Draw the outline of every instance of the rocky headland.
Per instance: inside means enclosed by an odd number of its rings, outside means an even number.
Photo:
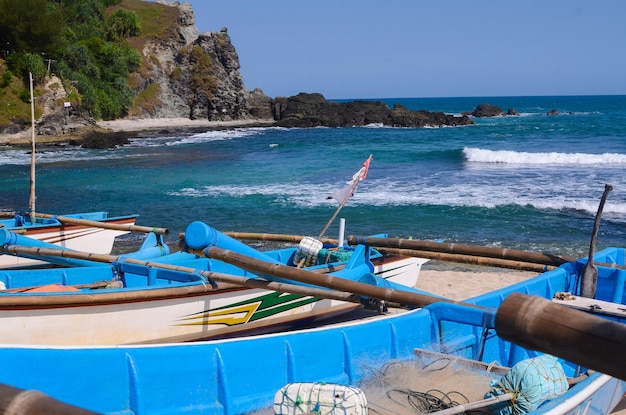
[[[500,108],[483,103],[472,111],[459,115],[453,115],[425,110],[411,110],[397,104],[391,108],[381,101],[361,100],[346,102],[329,101],[320,93],[303,93],[290,97],[269,97],[260,89],[247,90],[239,71],[240,64],[238,55],[225,27],[218,32],[200,33],[196,27],[193,9],[189,3],[155,2],[154,7],[173,8],[178,17],[175,24],[160,38],[141,41],[141,55],[146,65],[129,79],[137,95],[133,108],[125,119],[108,121],[94,120],[83,109],[63,106],[67,92],[61,88],[62,82],[52,74],[37,102],[43,107],[43,116],[35,123],[38,143],[61,142],[88,147],[108,148],[127,143],[130,136],[137,136],[137,132],[145,131],[152,135],[156,130],[163,134],[196,129],[215,129],[262,125],[272,125],[286,127],[347,127],[377,124],[388,126],[414,128],[470,125],[474,123],[472,117],[516,115],[516,110],[509,109],[506,113]],[[0,126],[0,142],[14,145],[27,144],[30,140],[30,125],[23,123]],[[210,65],[204,68],[210,81],[209,90],[198,88],[198,55],[210,58]],[[125,129],[115,127],[124,124]]]

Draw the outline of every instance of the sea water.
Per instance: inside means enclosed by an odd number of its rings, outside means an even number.
[[[138,225],[170,228],[171,241],[191,222],[199,219],[222,231],[285,233],[317,237],[338,208],[338,201],[326,197],[346,184],[371,153],[373,157],[367,176],[337,216],[346,220],[346,235],[386,233],[392,237],[433,240],[582,256],[587,256],[595,216],[606,183],[614,186],[604,206],[597,247],[624,246],[626,231],[626,96],[569,96],[565,97],[527,97],[384,99],[391,106],[397,102],[409,108],[460,114],[484,103],[515,109],[521,115],[474,119],[475,126],[415,129],[374,126],[344,128],[246,128],[196,133],[137,135],[129,145],[109,150],[37,146],[36,211],[55,214],[99,210],[107,211],[110,215],[139,214]],[[30,156],[27,150],[0,146],[0,209],[28,209]],[[332,223],[325,235],[337,237],[338,219]],[[560,115],[546,115],[555,108]]]

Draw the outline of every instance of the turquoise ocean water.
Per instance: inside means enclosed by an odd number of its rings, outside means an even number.
[[[460,114],[484,103],[517,109],[521,116],[475,119],[476,125],[451,128],[404,129],[372,125],[367,127],[298,129],[268,128],[239,129],[173,136],[155,133],[153,137],[132,139],[132,144],[111,151],[39,146],[37,170],[37,211],[56,214],[97,210],[108,211],[110,215],[139,214],[138,224],[169,228],[172,242],[190,221],[202,220],[220,230],[318,235],[337,208],[337,202],[325,197],[344,186],[371,153],[373,157],[368,176],[341,212],[348,235],[387,233],[393,237],[408,237],[574,255],[587,256],[595,214],[606,182],[615,186],[606,203],[597,246],[624,246],[626,234],[626,96],[570,96],[566,97],[526,97],[387,99],[389,106],[397,102],[409,108]],[[0,147],[0,209],[28,209],[30,154],[23,149]],[[328,230],[327,236],[337,237],[338,219]],[[555,108],[561,115],[545,115]]]

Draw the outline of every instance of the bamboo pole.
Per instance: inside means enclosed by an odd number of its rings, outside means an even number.
[[[305,295],[315,297],[362,304],[361,296],[352,293],[284,283],[209,271],[203,271],[193,268],[117,256],[51,248],[42,248],[13,245],[0,248],[0,252],[5,252],[11,254],[24,254],[40,256],[58,256],[67,258],[80,259],[104,263],[111,263],[119,261],[149,267],[193,274],[199,274],[205,277],[209,281],[221,282],[244,288],[254,288]],[[10,298],[17,305],[27,305],[24,301],[28,300],[30,305],[33,301],[33,297],[40,304],[47,299],[57,304],[74,304],[76,295],[64,296],[28,297]],[[174,297],[179,297],[184,295],[217,290],[209,285],[200,285],[196,287],[183,287],[181,291],[168,285],[165,289]],[[85,300],[92,304],[100,300],[111,302],[105,293],[95,296],[91,295]],[[392,302],[386,302],[387,307],[400,308],[407,308],[404,304]],[[144,300],[149,297],[148,293],[137,290],[138,298]],[[124,299],[132,300],[136,298],[123,293],[110,293],[116,295],[123,295]],[[154,298],[162,298],[167,296],[154,290]],[[0,298],[0,304],[5,306],[8,298]],[[303,271],[312,274],[317,274],[309,271]]]
[[[347,239],[350,244],[365,244],[369,246],[385,248],[393,248],[418,250],[456,254],[478,256],[533,263],[558,266],[568,262],[572,262],[577,260],[577,258],[558,255],[540,253],[502,248],[483,247],[479,246],[418,240],[393,238],[362,237],[356,236],[349,236]]]
[[[202,250],[188,250],[192,253],[221,261],[250,271],[281,278],[351,293],[379,300],[389,301],[410,306],[421,307],[438,302],[454,304],[485,310],[488,308],[431,295],[379,287],[364,283],[349,280],[327,274],[319,274],[293,267],[264,261],[253,258],[228,250],[215,247],[209,247]]]
[[[536,272],[544,272],[553,269],[557,265],[552,265],[507,259],[503,259],[467,254],[453,254],[431,250],[392,248],[376,245],[371,246],[382,253],[403,256],[417,257],[440,261],[470,264]],[[226,232],[227,235],[239,240],[246,240],[293,243],[296,244],[304,237],[302,235],[257,233],[231,232]],[[339,240],[330,238],[324,238],[320,240],[325,243],[337,244]],[[403,246],[405,243],[414,240],[402,239],[396,239],[400,241],[398,245]],[[350,236],[349,241],[355,241],[357,236]],[[575,261],[575,258],[561,257],[561,258]],[[184,233],[179,236],[184,239]],[[371,237],[366,240],[371,242]],[[474,247],[478,249],[483,247]]]
[[[527,271],[542,273],[556,268],[555,266],[503,259],[492,258],[479,256],[454,254],[428,251],[423,251],[407,249],[385,248],[374,247],[384,254],[388,254],[402,256],[416,257],[446,262],[450,262],[467,264],[490,267]]]
[[[16,211],[0,211],[0,218],[13,218],[17,213]]]
[[[49,214],[37,213],[36,216],[42,218],[55,219],[62,223],[67,224],[80,225],[93,227],[107,229],[125,231],[143,233],[148,233],[153,232],[159,234],[168,234],[169,230],[166,228],[160,228],[144,226],[118,224],[82,219],[63,216],[58,216]]]
[[[36,165],[35,132],[34,100],[33,89],[33,77],[31,72],[29,72],[30,90],[31,123],[31,153],[30,176],[30,197],[29,204],[31,225],[35,223],[36,219],[35,213],[36,211],[35,207],[36,203],[35,180]]]
[[[599,317],[555,303],[540,297],[535,297],[519,293],[513,293],[506,298],[497,311],[495,325],[498,335],[504,339],[530,349],[552,354],[594,370],[622,379],[626,381],[626,360],[623,355],[626,348],[626,324]]]
[[[305,237],[304,235],[282,234],[259,233],[241,232],[225,232],[223,233],[235,239],[240,240],[265,241],[266,242],[281,242],[297,244]],[[324,243],[337,244],[339,240],[330,238],[321,238],[320,241]],[[185,237],[183,232],[179,236],[181,239]]]
[[[12,386],[4,384],[0,384],[0,414],[7,415],[38,415],[42,414],[57,415],[98,415],[98,413],[75,406],[66,403],[55,399],[37,390],[27,390],[16,388]]]

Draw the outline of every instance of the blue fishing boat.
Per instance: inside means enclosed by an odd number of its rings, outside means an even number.
[[[0,219],[0,228],[52,244],[67,248],[85,250],[89,252],[106,254],[111,253],[116,237],[144,228],[135,225],[138,215],[109,216],[107,212],[98,211],[98,212],[75,213],[63,215],[36,214],[33,222],[30,215],[17,212],[13,212]],[[0,255],[0,269],[20,267],[41,264],[41,261],[14,256]]]
[[[370,413],[401,413],[396,406],[410,406],[420,397],[447,403],[442,408],[460,404],[470,406],[486,399],[490,405],[504,397],[493,410],[497,413],[566,414],[608,414],[626,392],[626,382],[616,374],[608,375],[571,360],[557,359],[558,353],[546,354],[507,340],[499,312],[512,297],[529,296],[549,302],[559,293],[580,294],[581,274],[588,260],[583,259],[568,263],[523,282],[484,294],[461,303],[430,297],[431,301],[421,308],[381,317],[298,331],[212,341],[155,345],[97,346],[89,347],[63,346],[3,345],[0,349],[0,382],[19,388],[38,390],[66,403],[106,414],[202,414],[291,413],[332,413],[327,405],[354,414],[362,401]],[[624,265],[625,249],[610,248],[600,251],[592,258],[598,270],[595,300],[624,304],[626,272]],[[621,357],[598,349],[595,360],[622,370]],[[442,377],[452,382],[438,385],[435,375],[444,369],[453,370]],[[623,348],[625,338],[618,336],[612,342]],[[521,375],[531,372],[537,377],[534,381]],[[625,322],[623,317],[613,316],[611,322]],[[418,380],[426,377],[431,380],[421,387]],[[465,386],[474,386],[475,391],[463,392]],[[543,369],[551,371],[544,379]]]
[[[145,227],[135,226],[137,215],[130,215],[110,217],[107,212],[98,211],[60,215],[54,215],[37,212],[35,208],[37,199],[35,190],[36,162],[35,118],[34,107],[31,104],[31,129],[30,192],[29,208],[27,212],[0,210],[0,229],[7,230],[52,244],[73,249],[82,249],[90,252],[107,254],[111,252],[116,237],[132,231],[146,232]],[[0,269],[30,266],[42,263],[34,259],[23,258],[15,256],[0,255]],[[33,104],[33,75],[29,73],[31,100]],[[158,228],[153,231],[168,233],[165,229]]]
[[[307,275],[334,275],[352,281],[364,281],[369,284],[385,284],[409,289],[415,285],[423,259],[382,254],[374,249],[363,246],[332,249],[329,245],[310,251],[299,246],[261,252],[220,232],[201,222],[194,222],[187,227],[184,241],[186,250],[199,250],[195,253],[180,251],[173,253],[152,232],[140,251],[130,255],[112,256],[59,248],[0,229],[0,252],[53,263],[64,267],[23,270],[5,270],[0,273],[0,283],[5,287],[0,293],[0,343],[55,345],[87,345],[178,342],[280,330],[314,323],[363,306],[359,297],[314,287],[306,283],[277,278],[267,274],[252,272],[219,259],[204,257],[204,251],[226,250],[251,258]],[[384,309],[384,303],[371,301],[365,305]],[[303,258],[309,264],[302,269],[296,268]]]

